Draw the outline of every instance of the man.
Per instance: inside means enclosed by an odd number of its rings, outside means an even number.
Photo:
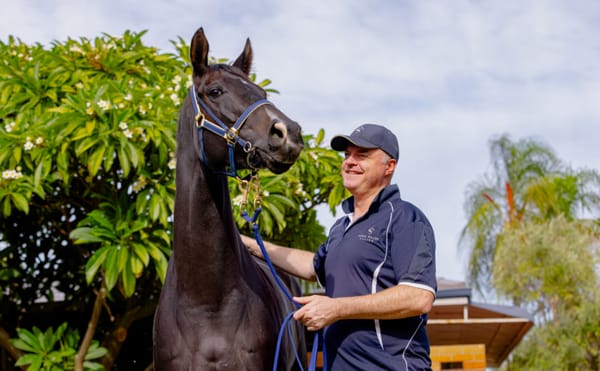
[[[399,155],[397,138],[391,131],[381,125],[365,124],[354,130],[350,136],[338,135],[331,140],[331,148],[345,153],[342,168],[343,183],[353,196],[343,202],[342,206],[347,215],[337,220],[331,228],[326,242],[318,248],[317,253],[265,243],[266,250],[274,264],[293,275],[308,280],[318,280],[325,288],[327,294],[293,298],[302,305],[293,316],[312,331],[324,329],[328,370],[430,370],[429,343],[425,329],[427,318],[426,313],[431,309],[437,289],[435,271],[435,242],[432,228],[426,217],[417,207],[401,199],[398,187],[390,184]],[[262,257],[260,249],[254,240],[244,235],[243,239],[252,254]]]

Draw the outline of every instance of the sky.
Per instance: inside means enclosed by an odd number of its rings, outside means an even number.
[[[418,206],[430,219],[436,235],[438,276],[453,280],[465,280],[468,254],[458,247],[460,233],[466,222],[464,205],[467,186],[491,170],[489,141],[506,133],[514,140],[533,138],[553,149],[558,157],[574,169],[600,169],[600,2],[593,0],[506,0],[500,1],[366,0],[221,0],[217,1],[195,0],[89,0],[3,1],[0,16],[0,40],[6,42],[10,34],[27,43],[49,44],[54,40],[93,38],[105,33],[117,36],[126,31],[148,31],[142,41],[165,52],[175,51],[170,41],[182,37],[188,44],[198,27],[203,27],[210,44],[210,56],[234,60],[242,51],[246,38],[250,38],[254,52],[254,70],[259,79],[270,78],[280,94],[269,97],[281,110],[301,124],[305,133],[315,134],[323,127],[328,139],[337,134],[348,134],[362,123],[380,123],[391,129],[399,139],[400,158],[393,182],[399,185],[402,197]],[[328,228],[335,219],[323,208],[319,214],[320,221]]]

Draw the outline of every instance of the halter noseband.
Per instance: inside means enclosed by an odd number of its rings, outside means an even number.
[[[248,153],[247,163],[250,168],[257,170],[250,164],[249,157],[254,150],[252,143],[241,138],[238,133],[248,117],[259,107],[266,104],[271,104],[267,99],[260,99],[249,106],[245,110],[238,118],[234,124],[230,127],[223,123],[210,109],[203,100],[198,98],[195,87],[192,83],[190,90],[195,116],[196,126],[198,131],[202,160],[205,165],[209,167],[208,161],[204,150],[203,129],[205,129],[212,133],[222,137],[226,140],[229,154],[229,168],[226,168],[223,174],[236,178],[240,178],[237,173],[234,153],[236,144],[243,148],[244,152]],[[206,118],[205,113],[212,121],[210,121]]]

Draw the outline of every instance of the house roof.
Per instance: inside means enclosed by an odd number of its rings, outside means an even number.
[[[429,313],[427,329],[431,345],[485,344],[486,349],[487,367],[499,367],[533,325],[533,319],[529,313],[520,308],[512,306],[484,304],[471,302],[471,290],[459,282],[440,279],[438,283],[438,293],[432,309]]]

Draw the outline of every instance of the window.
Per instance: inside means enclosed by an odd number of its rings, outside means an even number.
[[[444,370],[462,370],[463,368],[463,362],[461,361],[457,361],[459,362],[441,362],[441,369]]]

